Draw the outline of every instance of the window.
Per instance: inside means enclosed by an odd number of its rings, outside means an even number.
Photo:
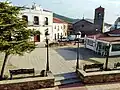
[[[87,44],[91,46],[93,46],[93,43],[95,43],[91,40],[87,40]]]
[[[112,51],[120,51],[120,44],[112,44]]]
[[[53,28],[56,29],[56,26]]]
[[[48,17],[45,17],[45,25],[48,25]]]
[[[59,39],[59,34],[58,32],[57,38]]]
[[[64,30],[66,28],[65,24],[64,26]]]
[[[99,11],[98,16],[97,14],[98,19],[102,18],[102,15]]]
[[[28,23],[28,16],[27,15],[23,15],[22,18],[24,20]]]
[[[84,26],[85,25],[80,26],[83,28]]]
[[[38,16],[34,16],[34,23],[35,25],[39,25],[39,17]]]
[[[40,35],[35,35],[34,38],[34,42],[40,42]]]
[[[65,37],[67,34],[68,33],[65,33]]]
[[[61,28],[62,30],[62,25]]]
[[[62,39],[62,32],[60,38]]]
[[[56,34],[54,35],[55,37],[55,41],[56,39]]]

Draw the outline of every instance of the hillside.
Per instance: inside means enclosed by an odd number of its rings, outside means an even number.
[[[53,17],[54,17],[64,20],[64,21],[69,23],[73,23],[79,20],[80,19],[75,19],[64,16],[54,13],[53,12]]]

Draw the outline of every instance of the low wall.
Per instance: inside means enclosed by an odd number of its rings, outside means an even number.
[[[107,82],[115,82],[120,81],[120,70],[106,71],[92,72],[86,73],[85,71],[81,70],[77,70],[77,73],[80,78],[81,79],[83,83],[88,84],[100,83]]]
[[[0,90],[29,90],[38,89],[45,88],[54,87],[54,80],[55,82],[53,75],[52,76],[50,72],[47,77],[40,77],[26,78],[21,79],[7,80],[0,81]]]

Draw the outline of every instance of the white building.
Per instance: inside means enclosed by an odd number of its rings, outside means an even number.
[[[109,56],[111,56],[120,55],[120,30],[113,30],[111,31],[110,31],[106,33],[102,34],[98,34],[87,36],[85,39],[85,47],[94,51],[99,54],[104,55],[102,56],[106,55],[106,46],[107,48],[110,44],[109,52]]]
[[[45,10],[39,6],[38,7],[35,3],[31,8],[26,8],[26,9],[21,11],[22,15],[21,17],[25,18],[28,23],[28,28],[38,30],[40,33],[40,35],[38,35],[34,36],[31,40],[35,41],[37,43],[45,41],[45,31],[48,30],[48,32],[50,35],[49,34],[49,38],[52,42],[53,32],[52,28],[53,20],[53,13],[51,11]]]
[[[55,40],[65,37],[67,37],[68,23],[67,23],[60,19],[54,17],[53,20],[53,40]]]

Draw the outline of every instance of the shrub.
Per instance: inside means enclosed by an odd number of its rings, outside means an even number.
[[[58,46],[59,44],[56,42],[52,42],[54,43],[50,43],[49,46],[50,47]]]
[[[3,78],[5,80],[9,79],[8,78],[8,75],[4,75]]]

